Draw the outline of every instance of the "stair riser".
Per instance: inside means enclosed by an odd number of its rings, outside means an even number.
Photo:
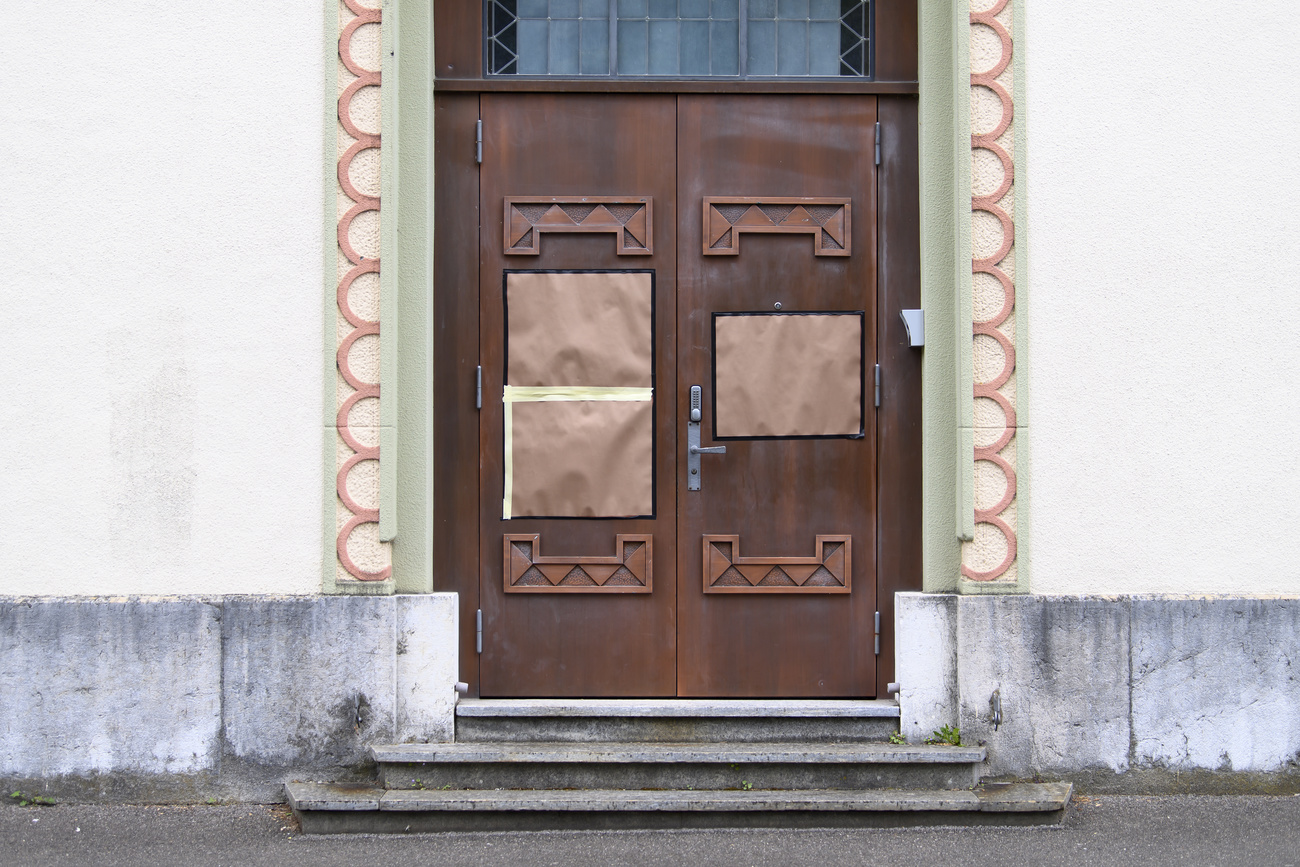
[[[459,717],[456,724],[456,741],[461,742],[540,742],[745,743],[761,742],[834,743],[884,742],[898,727],[898,719],[885,717],[867,718],[758,718],[586,717]]]
[[[671,789],[725,790],[744,788],[746,783],[757,789],[963,789],[978,783],[978,765],[969,763],[897,764],[750,763],[746,764],[647,763],[535,763],[531,762],[469,763],[437,762],[420,764],[379,763],[381,784],[388,789],[448,788],[461,789]]]
[[[1046,812],[924,811],[907,812],[889,811],[671,812],[474,811],[462,812],[418,812],[384,811],[357,812],[295,811],[305,834],[366,833],[409,833],[465,831],[688,829],[731,828],[875,828],[955,826],[1014,826],[1059,824],[1064,820],[1066,809]]]

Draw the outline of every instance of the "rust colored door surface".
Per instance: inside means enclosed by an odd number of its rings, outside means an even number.
[[[479,205],[479,337],[483,387],[480,432],[479,592],[484,632],[479,674],[483,696],[602,697],[676,694],[676,400],[675,287],[676,101],[673,95],[483,94],[480,105],[484,136]]]
[[[876,500],[874,373],[876,358],[876,179],[872,138],[877,100],[869,96],[681,96],[678,102],[678,467],[678,694],[685,696],[780,697],[846,697],[872,695],[875,689]],[[698,441],[704,449],[725,448],[725,454],[688,454],[696,436],[688,434],[698,388]]]
[[[873,140],[878,100],[868,95],[482,94],[478,101],[484,140],[478,203],[478,344],[483,386],[479,421],[478,576],[483,635],[478,674],[482,696],[593,697],[858,697],[876,694],[877,424],[873,390],[877,348],[877,195]]]

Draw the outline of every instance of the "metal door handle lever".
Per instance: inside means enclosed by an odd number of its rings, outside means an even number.
[[[726,446],[701,447],[702,389],[697,385],[690,388],[690,406],[687,427],[688,460],[687,491],[700,491],[701,462],[699,456],[705,454],[721,455],[726,453]]]

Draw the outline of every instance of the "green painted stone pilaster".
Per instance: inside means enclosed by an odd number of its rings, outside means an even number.
[[[968,72],[958,65],[958,2],[964,8],[965,0],[919,0],[920,81],[920,182],[922,303],[929,323],[923,363],[923,589],[928,592],[948,592],[956,589],[960,566],[958,505],[962,500],[959,395],[970,395],[971,385],[959,391],[963,344],[970,353],[969,289],[967,295],[964,341],[959,320],[959,297],[963,276],[969,286],[969,253],[963,260],[961,239],[969,236],[969,219],[958,220],[963,195],[969,213],[969,125],[958,127],[958,119],[969,115],[969,98],[958,85],[964,80],[968,88]]]
[[[380,526],[391,534],[393,573],[397,593],[432,592],[433,450],[432,432],[433,268],[433,14],[430,0],[385,0],[384,22],[391,29],[385,41],[383,143],[384,198],[381,225],[387,280],[381,283],[382,322],[381,326],[382,424],[391,434],[381,445],[381,522],[386,510],[393,523]]]

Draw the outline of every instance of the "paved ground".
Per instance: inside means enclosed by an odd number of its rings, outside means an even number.
[[[1016,829],[941,829],[878,831],[731,831],[448,834],[441,836],[375,837],[302,837],[284,807],[238,806],[188,807],[0,807],[0,865],[237,865],[385,865],[561,865],[565,867],[610,867],[614,865],[749,865],[827,865],[888,864],[892,867],[932,867],[937,864],[1026,865],[1102,864],[1115,867],[1156,864],[1300,866],[1300,797],[1176,797],[1082,797],[1064,827]]]

